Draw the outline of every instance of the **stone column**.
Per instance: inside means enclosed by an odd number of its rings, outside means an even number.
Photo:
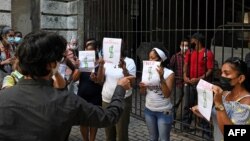
[[[78,0],[65,1],[61,0],[62,1],[57,1],[41,0],[40,7],[41,7],[40,14],[41,12],[40,24],[40,28],[44,30],[52,31],[57,32],[61,35],[63,35],[69,42],[71,39],[72,38],[78,38],[77,30],[78,26],[77,18],[78,14],[77,12],[78,4]]]
[[[40,30],[40,16],[41,18],[40,9],[40,0],[31,0],[31,12],[32,10],[31,15],[31,19],[32,31],[36,31]]]
[[[78,43],[79,47],[78,50],[83,50],[83,46],[84,40],[83,42],[84,38],[84,0],[78,0],[78,4],[76,5],[78,5],[77,10],[78,8],[77,12],[78,11],[77,19],[78,25],[77,23],[78,33],[78,39],[79,37]]]

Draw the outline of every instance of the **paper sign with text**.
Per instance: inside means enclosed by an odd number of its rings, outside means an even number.
[[[143,67],[142,78],[142,82],[146,84],[145,85],[149,86],[153,86],[158,85],[160,80],[159,73],[157,71],[158,66],[160,66],[160,62],[154,61],[143,61]]]
[[[82,72],[92,72],[95,67],[95,51],[79,51],[79,57],[80,63],[79,70]]]
[[[121,49],[122,39],[116,38],[104,38],[103,41],[103,57],[104,61],[108,63],[112,63],[116,65],[118,65],[120,60],[121,53]]]
[[[200,80],[196,88],[197,89],[198,97],[198,108],[201,114],[209,121],[210,121],[211,114],[213,102],[213,95],[212,86],[214,86],[210,83],[204,80],[200,79]]]

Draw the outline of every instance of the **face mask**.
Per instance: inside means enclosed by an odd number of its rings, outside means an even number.
[[[185,47],[180,46],[180,48],[182,52],[186,52],[188,50],[188,46],[183,46]]]
[[[20,44],[22,42],[22,38],[18,37],[16,37],[15,36],[14,41],[16,44]]]
[[[184,46],[184,48],[183,49],[185,53],[188,49],[188,46]]]
[[[8,37],[7,39],[9,43],[12,43],[10,44],[14,43],[15,39],[14,41],[14,37]]]
[[[221,76],[220,79],[220,87],[225,91],[230,91],[235,87],[230,84],[230,83],[232,79],[224,77]]]
[[[180,46],[181,51],[184,51],[184,47]]]
[[[71,47],[74,51],[75,50],[78,48],[76,45],[72,45]]]
[[[75,50],[79,47],[78,46],[70,44],[68,44],[67,47],[68,48]]]
[[[195,43],[191,43],[190,47],[192,48],[190,49],[195,49],[196,45]]]
[[[59,62],[57,62],[56,67],[52,69],[53,76],[54,75],[55,75],[59,68]]]

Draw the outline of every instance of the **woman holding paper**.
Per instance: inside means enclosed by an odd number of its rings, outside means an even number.
[[[146,85],[143,81],[139,84],[140,88],[140,93],[145,94],[146,94],[145,113],[144,111],[146,123],[149,131],[150,141],[158,141],[159,137],[161,141],[170,141],[170,133],[173,120],[172,105],[170,99],[170,95],[173,87],[174,81],[174,72],[171,70],[165,67],[165,62],[167,58],[166,54],[160,49],[158,48],[154,48],[150,51],[149,56],[149,60],[152,61],[160,61],[161,65],[156,68],[158,74],[160,79],[157,82],[157,84],[151,85]]]
[[[219,86],[213,85],[212,89],[214,94],[214,106],[212,110],[212,119],[214,130],[214,140],[219,141],[223,140],[224,129],[224,125],[234,125],[250,124],[250,79],[247,73],[247,66],[245,62],[241,60],[237,57],[233,57],[226,60],[222,66],[221,70],[221,74]],[[191,110],[198,116],[202,117],[196,105]]]
[[[86,100],[86,101],[95,105],[97,105],[101,106],[102,102],[101,95],[102,88],[102,84],[98,83],[96,77],[96,72],[97,72],[99,67],[97,61],[98,63],[98,55],[95,56],[96,60],[96,63],[94,64],[97,64],[95,68],[92,72],[80,72],[79,70],[76,76],[76,80],[73,81],[75,81],[79,80],[79,83],[77,95]],[[94,141],[96,136],[97,130],[97,128],[95,128],[91,127],[91,128],[83,126],[80,126],[80,130],[84,141]],[[98,52],[98,48],[97,41],[96,41],[93,39],[86,41],[84,50],[87,51],[93,51]]]
[[[79,60],[76,58],[75,54],[74,54],[72,49],[67,49],[64,54],[64,56],[60,62],[59,66],[58,71],[65,80],[67,85],[66,85],[65,89],[66,88],[70,91],[71,91],[76,94],[78,92],[74,90],[75,88],[75,82],[72,81],[75,81],[77,73],[78,73]]]
[[[111,63],[107,62],[102,61],[102,62],[99,67],[100,67],[98,71],[98,80],[104,82],[102,92],[102,106],[106,108],[109,104],[113,95],[113,93],[117,84],[118,80],[125,76],[136,76],[136,67],[135,63],[133,59],[126,56],[125,51],[123,44],[121,46],[121,56],[120,61],[118,67],[115,65]],[[132,108],[132,89],[126,91],[125,100],[124,110],[118,122],[115,126],[111,126],[107,128],[105,128],[106,140],[107,141],[116,141],[114,140],[123,141],[128,141],[128,129],[130,118],[130,112]]]

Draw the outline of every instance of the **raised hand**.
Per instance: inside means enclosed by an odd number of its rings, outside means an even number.
[[[119,63],[118,66],[119,68],[126,69],[126,61],[125,63],[124,58],[121,58]]]
[[[132,79],[136,78],[133,76],[126,76],[128,77],[124,77],[119,80],[117,84],[121,86],[125,89],[128,90],[132,88],[131,83]]]
[[[164,70],[164,68],[160,66],[156,66],[158,67],[157,70],[158,74],[159,73],[160,78],[163,78]]]

